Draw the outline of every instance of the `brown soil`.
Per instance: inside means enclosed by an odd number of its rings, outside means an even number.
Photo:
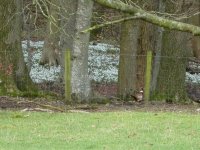
[[[112,101],[111,103],[105,104],[80,104],[66,105],[64,102],[60,101],[52,101],[45,99],[37,98],[39,99],[21,98],[16,98],[5,96],[4,97],[0,97],[0,110],[7,110],[22,111],[20,110],[31,111],[60,112],[101,112],[122,111],[133,111],[154,112],[166,112],[187,113],[192,113],[196,114],[200,113],[200,105],[191,103],[192,104],[170,104],[158,102],[152,102],[148,104],[133,102],[124,103],[122,102]]]

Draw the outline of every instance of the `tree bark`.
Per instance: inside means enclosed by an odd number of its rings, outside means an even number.
[[[153,91],[153,95],[152,99],[165,100],[170,102],[177,101],[185,101],[187,97],[186,98],[185,79],[185,74],[187,61],[186,58],[186,52],[185,47],[186,49],[185,43],[188,43],[187,42],[184,37],[184,33],[179,33],[172,31],[166,30],[168,31],[164,31],[163,38],[163,45],[161,55],[161,64],[158,76],[157,86],[154,92]]]
[[[90,80],[88,74],[88,54],[89,38],[90,34],[88,33],[82,34],[84,33],[80,32],[89,27],[90,27],[90,23],[92,15],[93,1],[89,0],[74,0],[70,1],[70,0],[69,1],[65,3],[71,3],[71,5],[68,5],[68,9],[70,13],[67,17],[67,23],[65,20],[65,33],[67,33],[67,36],[63,31],[62,38],[62,42],[61,42],[63,50],[62,51],[64,54],[66,50],[71,50],[72,52],[72,82],[72,93],[74,100],[80,101],[84,100],[88,100],[90,95]]]
[[[89,40],[90,34],[88,33],[82,34],[81,31],[89,27],[90,27],[91,20],[92,14],[93,2],[90,0],[78,0],[78,7],[76,15],[76,27],[75,29],[76,31],[74,43],[73,53],[72,70],[72,77],[73,75],[72,82],[72,93],[77,96],[75,97],[79,100],[88,100],[91,91],[90,86],[90,80],[88,74],[88,54]]]
[[[153,64],[152,80],[151,85],[151,91],[154,91],[156,87],[157,83],[158,74],[160,69],[161,54],[162,44],[163,32],[163,28],[161,27],[156,27],[156,29],[154,31],[154,41],[155,45],[153,50],[155,54]],[[165,11],[165,0],[158,0],[160,1],[155,0],[154,4],[156,8],[159,12],[164,13]]]
[[[200,59],[200,37],[198,36],[194,36],[196,37],[192,37],[191,42],[191,47],[193,51],[193,56],[199,59]],[[193,24],[197,26],[200,26],[200,14],[193,16],[189,21]],[[196,1],[196,4],[199,5],[198,9],[200,13],[200,2],[198,1]]]
[[[138,40],[138,44],[137,57],[137,69],[136,74],[137,76],[136,89],[140,91],[145,88],[145,82],[147,82],[145,78],[147,69],[146,63],[147,59],[147,52],[150,51],[154,51],[155,43],[155,35],[154,31],[156,26],[153,25],[147,22],[140,20],[141,23],[140,28],[140,34]],[[149,0],[148,3],[148,5],[144,8],[150,11],[151,10],[155,10],[153,3],[153,0]],[[145,1],[141,1],[140,5],[141,5],[147,2]]]
[[[12,1],[14,0],[7,0],[9,1],[4,1],[0,7],[0,21],[2,25],[2,27],[0,30],[0,95],[11,94],[17,94],[21,91],[29,91],[29,89],[32,93],[33,87],[34,87],[30,78],[25,64],[24,61],[21,44],[21,39],[22,21],[22,17],[21,19],[22,14],[21,7],[21,2],[23,1],[18,0]]]
[[[61,57],[61,68],[60,79],[61,83],[66,84],[65,81],[65,76],[64,78],[65,70],[64,72],[65,66],[65,55],[66,51],[70,51],[72,54],[73,49],[75,33],[76,16],[77,6],[77,0],[59,0],[61,8],[61,23],[62,31],[60,35],[60,39]],[[72,55],[71,58],[73,59]]]
[[[187,60],[188,53],[187,40],[188,34],[183,32],[166,30],[163,33],[162,45],[161,58],[161,62],[159,71],[158,75],[157,84],[155,91],[154,90],[152,99],[164,100],[168,102],[178,102],[187,100],[186,88],[185,83],[185,76]],[[174,12],[177,10],[176,9],[173,5],[168,2],[167,4],[166,2],[166,12]]]
[[[60,4],[58,0],[51,0],[51,2],[49,8],[49,12],[47,20],[48,20],[47,25],[47,29],[46,34],[47,32],[45,39],[43,49],[42,56],[40,60],[40,63],[41,65],[48,64],[49,66],[56,65],[56,66],[60,64],[60,56],[59,39],[59,35],[61,28],[60,30],[59,19],[59,9],[57,9],[61,6],[58,4]]]
[[[137,62],[136,58],[138,45],[139,27],[139,22],[130,20],[131,21],[126,21],[122,23],[121,27],[120,44],[120,58],[119,63],[118,90],[119,95],[122,99],[126,99],[127,100],[133,94],[136,89],[136,70]]]

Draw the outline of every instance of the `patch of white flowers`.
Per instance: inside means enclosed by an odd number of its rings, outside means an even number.
[[[47,67],[39,65],[39,61],[41,57],[42,52],[42,48],[44,43],[43,41],[34,42],[30,41],[30,47],[34,48],[36,50],[32,52],[32,65],[31,69],[30,74],[31,77],[34,82],[39,83],[46,81],[54,81],[58,78],[60,70],[60,66],[56,67],[55,66]],[[28,60],[27,43],[26,41],[22,41],[22,45],[25,61],[26,63]]]
[[[89,72],[90,79],[99,82],[117,82],[118,76],[119,54],[119,48],[117,48],[112,45],[101,43],[96,44],[98,45],[92,45],[92,42],[89,46],[88,56],[88,60]],[[31,69],[30,74],[31,77],[34,82],[39,83],[46,81],[55,81],[59,76],[59,75],[61,68],[60,66],[56,67],[56,66],[47,67],[39,65],[39,61],[41,57],[43,44],[44,44],[44,41],[38,41],[36,42],[30,41],[30,47],[35,49],[36,50],[32,52],[32,65]],[[186,81],[189,82],[200,83],[200,76],[199,74],[195,74],[193,75],[189,73],[186,73]],[[22,47],[23,49],[25,62],[29,61],[28,60],[27,43],[27,41],[22,41]]]
[[[117,67],[118,65],[119,53],[118,55],[119,50],[120,49],[116,48],[112,45],[111,45],[100,43],[96,45],[90,45],[89,48],[89,56],[88,60],[89,70],[89,75],[91,79],[92,80],[100,82],[102,81],[107,82],[115,82],[117,81],[118,71]],[[59,65],[58,67],[54,66],[47,67],[39,65],[39,61],[41,57],[43,44],[44,44],[44,41],[40,41],[36,42],[30,41],[30,47],[34,49],[32,53],[32,65],[31,69],[30,74],[31,77],[34,82],[39,83],[46,81],[54,81],[59,77],[59,73],[60,73],[61,68]],[[27,41],[22,41],[22,45],[25,62],[28,62]]]

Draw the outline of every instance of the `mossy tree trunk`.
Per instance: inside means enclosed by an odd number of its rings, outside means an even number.
[[[185,76],[187,60],[186,57],[187,51],[185,46],[187,42],[185,38],[184,37],[184,33],[166,30],[163,35],[163,41],[162,46],[163,44],[161,55],[161,63],[158,76],[156,89],[153,93],[152,98],[154,100],[164,100],[168,102],[172,102],[176,101],[176,102],[180,101],[184,101],[187,99],[185,85]]]
[[[188,52],[187,39],[188,35],[189,34],[178,31],[169,30],[165,30],[163,33],[162,45],[161,58],[161,62],[157,80],[157,84],[155,90],[152,95],[152,99],[155,100],[155,99],[160,100],[164,100],[168,102],[178,102],[187,100],[186,88],[185,83],[185,77],[187,60]],[[166,12],[171,13],[173,13],[177,11],[177,7],[170,2],[166,1]],[[182,11],[181,9],[178,11]]]
[[[21,2],[23,1],[17,0],[8,0],[3,2],[0,6],[0,21],[2,25],[0,29],[0,95],[13,94],[19,94],[20,91],[30,91],[35,90],[35,88],[28,74],[28,72],[25,64],[24,61],[21,44],[21,32],[22,26]]]

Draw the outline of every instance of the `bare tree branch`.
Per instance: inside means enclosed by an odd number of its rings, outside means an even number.
[[[145,21],[156,25],[162,27],[172,30],[176,30],[186,32],[192,33],[194,35],[199,36],[200,34],[200,27],[193,25],[176,21],[172,20],[162,17],[160,17],[154,14],[152,14],[143,10],[143,9],[138,8],[133,5],[130,5],[126,4],[119,0],[92,0],[102,5],[110,8],[115,9],[122,12],[131,14]]]
[[[124,18],[117,20],[111,21],[101,24],[93,26],[83,31],[82,32],[82,33],[86,33],[99,28],[106,26],[111,25],[125,21],[136,19],[139,19],[141,17],[137,16],[132,16]]]

